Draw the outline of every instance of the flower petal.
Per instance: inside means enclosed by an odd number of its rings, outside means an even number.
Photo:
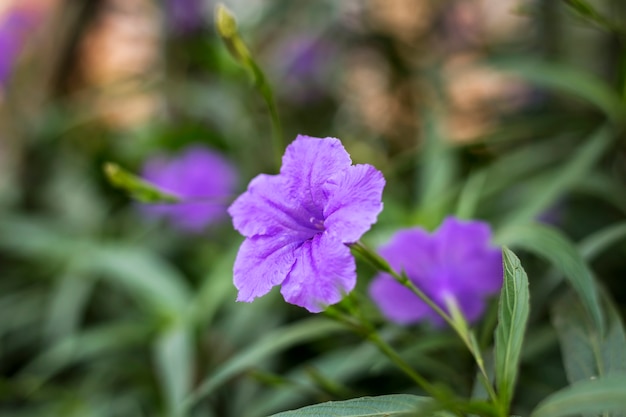
[[[417,284],[421,286],[423,281],[427,281],[437,267],[437,261],[435,257],[435,249],[432,238],[427,232],[419,227],[397,231],[388,243],[379,249],[379,254],[398,272],[404,271],[409,278]]]
[[[300,236],[303,241],[313,236],[318,231],[311,222],[311,217],[304,208],[299,207],[297,200],[291,200],[285,194],[286,185],[284,179],[280,176],[260,174],[251,181],[246,192],[239,196],[227,210],[232,217],[234,226],[243,236],[250,237],[261,235],[274,235],[287,233],[296,236]]]
[[[305,242],[298,250],[296,262],[284,283],[283,281],[281,292],[287,302],[303,307],[314,313],[322,311],[326,306],[339,302],[345,294],[350,292],[356,284],[356,265],[348,247],[327,233],[318,233],[314,238]]]
[[[356,165],[348,168],[333,176],[323,185],[323,189],[328,196],[328,201],[324,209],[324,224],[327,230],[335,235],[345,243],[352,243],[357,241],[376,221],[378,215],[382,210],[382,193],[385,183],[382,173],[370,165]]]
[[[437,247],[437,255],[442,265],[446,265],[451,269],[456,271],[455,275],[458,276],[459,283],[467,283],[478,294],[483,296],[497,293],[501,288],[503,276],[502,256],[500,248],[491,246],[491,230],[487,223],[479,221],[462,221],[450,217],[445,220],[433,236]]]
[[[301,242],[283,237],[263,236],[255,236],[244,241],[239,250],[234,265],[234,285],[239,290],[237,301],[251,302],[254,298],[264,295],[270,291],[272,287],[281,284],[285,279],[296,261],[295,252]]]
[[[441,263],[448,265],[461,264],[464,262],[483,255],[488,248],[490,248],[491,232],[488,224],[480,221],[466,221],[458,220],[452,217],[448,217],[442,223],[433,235],[435,241],[438,248],[438,258]]]
[[[369,287],[369,291],[370,297],[374,300],[385,317],[394,322],[401,324],[411,324],[432,315],[430,307],[408,289],[386,274],[379,274],[374,278]]]
[[[288,192],[292,198],[309,211],[310,216],[322,220],[322,210],[327,198],[322,186],[332,175],[351,166],[351,158],[339,140],[335,138],[326,138],[322,139],[302,135],[298,135],[296,139],[288,146],[283,157],[280,173],[289,182]]]

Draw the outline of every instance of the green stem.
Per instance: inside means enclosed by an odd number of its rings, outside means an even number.
[[[326,315],[347,325],[371,342],[403,372],[428,394],[433,398],[441,401],[445,401],[449,403],[439,390],[434,387],[430,382],[411,367],[398,353],[395,349],[385,341],[371,324],[366,322],[362,317],[358,322],[351,316],[347,316],[331,305],[324,312]],[[455,414],[462,416],[459,410],[454,410]]]
[[[452,328],[453,328],[470,352],[474,359],[477,365],[481,375],[481,381],[488,393],[492,401],[496,404],[498,403],[498,397],[493,388],[485,368],[483,358],[475,338],[467,326],[463,317],[459,312],[453,317],[447,313],[411,281],[407,278],[405,274],[400,274],[396,271],[379,255],[360,242],[351,245],[351,248],[360,255],[377,269],[392,276],[399,283],[409,289],[437,313]]]
[[[276,166],[280,169],[282,155],[285,147],[282,126],[278,115],[278,111],[271,86],[260,66],[257,64],[245,43],[239,34],[237,24],[234,15],[222,4],[218,4],[215,11],[216,21],[216,27],[218,32],[232,56],[247,70],[253,79],[254,85],[264,100],[268,108],[270,115],[273,133],[272,135],[274,152],[276,160]]]
[[[270,116],[273,134],[273,145],[277,166],[279,169],[282,164],[282,157],[285,147],[282,125],[278,114],[278,110],[272,89],[265,75],[255,61],[250,57],[250,63],[255,74],[255,84],[259,92],[263,98],[267,106]]]

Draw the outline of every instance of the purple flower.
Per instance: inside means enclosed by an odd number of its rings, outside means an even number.
[[[32,30],[38,21],[38,14],[31,10],[16,8],[9,11],[0,23],[0,86],[5,85],[12,72],[13,66],[19,55],[23,47],[28,32]]]
[[[276,75],[279,80],[280,92],[284,93],[285,99],[302,103],[313,102],[323,97],[328,85],[328,80],[331,75],[333,65],[337,59],[336,47],[326,39],[306,34],[292,36],[277,45],[272,55],[272,61]]]
[[[407,277],[442,309],[449,312],[445,300],[454,300],[468,322],[474,322],[479,319],[485,309],[485,298],[498,292],[502,286],[503,272],[502,257],[500,248],[490,246],[491,232],[488,224],[478,221],[462,221],[448,217],[432,235],[419,228],[398,231],[388,244],[381,248],[379,252],[396,271],[404,271]],[[387,274],[378,274],[372,282],[368,291],[387,319],[402,324],[408,324],[423,320],[429,320],[437,326],[444,325],[443,319],[418,297]]]
[[[202,27],[204,23],[203,2],[202,0],[167,0],[167,7],[168,19],[173,29],[181,33],[187,33],[195,31]]]
[[[150,216],[166,218],[183,231],[200,232],[208,225],[225,217],[228,198],[232,195],[237,184],[238,178],[237,172],[233,165],[221,155],[201,146],[189,146],[179,155],[174,157],[158,156],[151,158],[144,166],[142,174],[143,178],[170,193],[180,197],[185,201],[175,204],[164,204],[142,205],[142,210]]]
[[[259,175],[250,182],[248,189],[228,208],[235,228],[246,237],[238,253],[234,267],[234,283],[239,292],[236,300],[248,302],[269,292],[272,287],[282,284],[281,293],[287,302],[303,307],[312,312],[320,312],[328,305],[336,303],[356,286],[356,264],[347,244],[356,242],[375,222],[382,208],[382,192],[385,182],[381,172],[369,165],[352,165],[350,157],[338,139],[332,138],[322,139],[299,135],[286,149],[279,175]]]

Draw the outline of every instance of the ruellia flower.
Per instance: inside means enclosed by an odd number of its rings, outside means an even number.
[[[40,19],[39,13],[35,10],[15,7],[7,12],[5,16],[0,16],[0,86],[5,85],[10,77],[13,67],[25,43],[27,36],[36,26]]]
[[[234,166],[220,154],[209,149],[198,145],[194,145],[187,148],[177,155],[171,156],[158,155],[149,159],[145,164],[142,171],[142,177],[167,192],[181,198],[182,202],[173,204],[158,204],[142,205],[142,209],[148,216],[167,219],[174,226],[184,231],[191,232],[202,232],[208,225],[226,218],[226,210],[230,198],[234,193],[238,180],[238,173]]]
[[[260,174],[251,181],[247,190],[229,208],[235,229],[246,237],[239,250],[234,267],[234,283],[238,291],[237,301],[248,302],[269,292],[273,286],[281,285],[281,292],[286,302],[303,307],[312,312],[321,312],[326,306],[336,303],[356,286],[356,264],[347,244],[356,242],[375,222],[383,206],[381,199],[385,181],[380,171],[369,165],[352,165],[350,157],[339,140],[334,138],[316,138],[300,135],[286,148],[279,175]]]
[[[476,322],[481,316],[485,307],[485,299],[501,290],[503,271],[501,248],[491,246],[491,231],[488,224],[478,221],[463,221],[448,217],[434,233],[430,234],[419,228],[398,231],[386,245],[380,248],[379,252],[397,272],[403,271],[410,280],[436,303],[440,308],[449,313],[448,304],[453,301],[469,322]],[[369,288],[370,295],[382,312],[390,320],[403,325],[425,320],[437,326],[445,324],[440,316],[410,290],[393,279],[390,275],[382,273],[375,277]]]
[[[174,30],[182,34],[193,32],[201,28],[204,23],[203,2],[202,0],[167,0],[166,3],[168,18]]]

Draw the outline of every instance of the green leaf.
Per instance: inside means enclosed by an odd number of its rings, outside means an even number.
[[[278,413],[270,417],[326,417],[330,416],[353,417],[381,417],[404,416],[413,416],[423,408],[433,406],[433,402],[431,398],[405,394],[395,394],[373,397],[365,397],[342,401],[333,401],[305,407],[295,410]]]
[[[616,27],[607,19],[595,9],[592,5],[587,2],[583,0],[563,0],[568,5],[570,10],[577,15],[582,18],[596,25],[601,28],[604,28],[610,30],[616,30]]]
[[[419,155],[420,160],[419,189],[416,195],[420,196],[418,216],[414,221],[429,229],[433,229],[440,224],[447,211],[448,195],[441,190],[448,190],[452,188],[457,172],[458,162],[454,148],[442,138],[440,117],[433,111],[425,111],[422,116],[424,121],[424,146]]]
[[[183,320],[169,327],[157,337],[154,343],[154,358],[159,378],[159,382],[163,390],[170,416],[173,415],[191,389],[194,368],[193,345],[193,337],[191,329]]]
[[[618,241],[626,238],[626,222],[622,222],[620,223],[614,224],[604,229],[595,232],[584,239],[579,246],[580,247],[580,251],[583,257],[588,260],[592,259],[600,253]]]
[[[589,318],[579,300],[570,293],[560,298],[554,305],[552,312],[552,322],[556,330],[560,345],[566,372],[569,382],[573,383],[583,380],[619,373],[626,375],[626,337],[621,319],[615,308],[607,297],[603,296],[603,302],[607,326],[606,334],[600,334],[594,324]]]
[[[102,274],[103,278],[125,289],[139,301],[156,310],[171,315],[176,315],[188,310],[191,292],[184,278],[175,268],[155,254],[142,248],[118,243],[86,248],[84,254],[77,256],[75,268],[79,271],[88,271]]]
[[[527,250],[547,260],[565,276],[575,290],[600,333],[604,333],[604,321],[592,272],[573,243],[557,229],[542,224],[528,224],[509,227],[497,235],[496,239],[500,244],[517,247]]]
[[[585,194],[600,199],[613,206],[624,214],[626,214],[626,195],[623,184],[618,178],[608,173],[600,172],[594,172],[589,175],[584,177],[577,185],[574,190],[578,193]]]
[[[74,333],[78,328],[95,284],[95,280],[88,276],[71,274],[67,274],[58,280],[51,295],[50,305],[47,315],[46,331],[47,335],[51,341],[55,341],[63,337]]]
[[[529,301],[528,278],[516,255],[507,248],[503,248],[504,280],[499,302],[498,319],[498,324],[495,330],[495,375],[498,393],[503,405],[508,409],[515,387],[523,341],[528,319],[530,306]]]
[[[617,375],[582,381],[563,389],[549,396],[541,402],[531,415],[531,417],[556,417],[577,416],[583,413],[591,413],[598,414],[613,411],[622,411],[626,409],[626,376],[622,375]]]
[[[534,191],[531,198],[510,214],[504,222],[505,225],[531,221],[552,205],[562,195],[577,184],[577,182],[584,178],[603,154],[611,143],[614,137],[612,129],[607,125],[595,131],[570,159],[569,161],[561,166],[554,172],[544,176],[538,184],[538,188]]]
[[[551,63],[543,61],[510,58],[496,60],[490,63],[497,69],[513,73],[535,84],[575,95],[593,104],[601,110],[616,123],[621,124],[626,120],[626,109],[619,95],[604,81],[592,75],[565,64]]]
[[[21,371],[19,377],[36,378],[35,389],[65,367],[78,362],[113,354],[144,343],[152,330],[151,325],[144,322],[118,322],[114,324],[98,326],[68,337],[58,342],[38,356]]]
[[[111,185],[125,191],[133,198],[141,202],[148,203],[176,203],[180,201],[180,198],[161,189],[156,186],[125,170],[118,165],[110,162],[104,164],[103,169],[107,179]]]
[[[486,178],[486,171],[482,170],[471,175],[462,187],[457,203],[456,212],[456,217],[460,219],[472,219],[475,215],[476,209],[480,200]]]
[[[188,397],[182,407],[182,415],[199,400],[213,392],[218,387],[236,375],[249,369],[262,362],[268,357],[292,346],[332,334],[336,332],[348,330],[343,324],[325,319],[312,318],[276,330],[268,334],[263,338],[239,353],[223,364],[217,370],[202,381],[198,388]]]

